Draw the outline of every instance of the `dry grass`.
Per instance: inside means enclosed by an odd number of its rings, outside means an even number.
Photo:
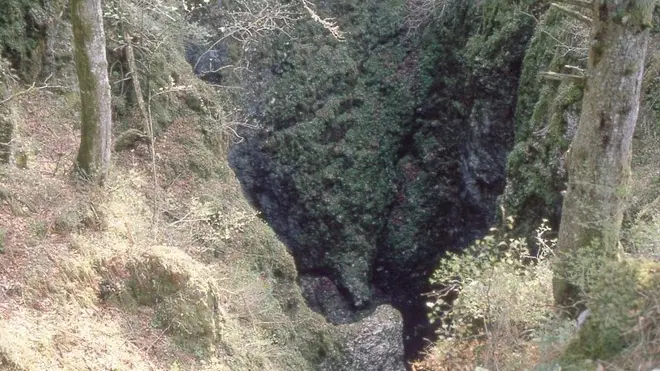
[[[0,227],[5,231],[0,266],[0,370],[299,370],[312,369],[308,354],[323,346],[327,323],[306,308],[295,282],[295,267],[285,248],[242,197],[240,188],[223,159],[217,157],[222,148],[207,149],[195,117],[174,122],[156,143],[158,186],[154,188],[149,153],[143,146],[116,154],[111,178],[103,190],[75,182],[69,175],[78,141],[73,125],[76,119],[70,99],[43,91],[24,97],[18,104],[21,118],[15,147],[27,156],[27,168],[0,167]]]
[[[23,98],[20,104],[22,121],[18,125],[17,149],[27,156],[27,169],[4,168],[0,185],[10,195],[0,207],[0,223],[6,228],[5,251],[0,260],[1,291],[0,354],[1,365],[20,370],[133,369],[157,369],[146,352],[142,351],[122,328],[125,318],[120,312],[102,308],[98,300],[98,275],[94,267],[95,251],[82,251],[76,248],[71,230],[58,231],[57,222],[67,210],[77,210],[82,203],[99,212],[90,211],[100,221],[100,209],[104,204],[104,197],[96,191],[71,181],[68,175],[77,141],[71,126],[66,108],[70,106],[65,99],[45,92]],[[90,234],[109,235],[113,232],[98,232],[99,225],[79,225]],[[104,250],[105,246],[99,245],[97,250]]]

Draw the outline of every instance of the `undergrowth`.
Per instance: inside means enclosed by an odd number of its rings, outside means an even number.
[[[158,123],[153,151],[146,142],[137,141],[113,154],[112,174],[103,188],[73,180],[70,176],[78,142],[77,129],[78,101],[75,81],[66,80],[71,76],[54,76],[58,89],[46,85],[30,90],[16,82],[11,105],[16,117],[11,140],[12,149],[9,164],[0,164],[0,370],[129,370],[311,370],[336,354],[335,332],[322,317],[308,310],[297,285],[295,264],[282,243],[245,200],[239,184],[227,164],[226,153],[232,131],[225,118],[226,101],[217,91],[195,78],[183,56],[183,16],[168,6],[177,2],[141,1],[108,2],[105,15],[111,35],[121,34],[121,24],[108,19],[121,3],[125,28],[144,41],[133,40],[146,103],[152,104],[154,120]],[[130,128],[138,127],[136,102],[121,51],[125,40],[113,39],[108,42],[117,124],[115,137]],[[13,5],[23,7],[27,0]]]
[[[639,254],[641,246],[637,245],[637,255],[623,253],[616,259],[605,256],[597,245],[587,246],[570,255],[568,262],[572,275],[563,277],[583,288],[583,308],[587,308],[579,322],[566,318],[562,309],[554,306],[552,293],[555,241],[546,236],[552,231],[544,223],[536,230],[533,249],[523,237],[515,238],[510,234],[513,229],[512,218],[503,229],[494,229],[484,238],[475,242],[461,254],[449,253],[439,265],[430,281],[439,288],[429,294],[430,320],[439,323],[439,340],[430,347],[421,361],[414,363],[416,370],[475,370],[477,366],[490,370],[650,370],[660,365],[660,300],[660,264],[649,254]],[[641,231],[640,241],[648,241],[648,227],[630,230]]]
[[[76,145],[66,136],[38,136],[23,134],[18,139],[42,150],[31,153],[28,169],[4,166],[0,184],[7,196],[0,207],[0,223],[3,227],[0,273],[3,280],[0,295],[0,369],[32,370],[93,368],[98,369],[175,370],[306,370],[323,361],[319,354],[332,355],[334,347],[326,322],[306,307],[295,281],[295,265],[284,247],[243,197],[237,180],[221,169],[219,174],[206,181],[186,165],[175,164],[176,172],[169,167],[168,151],[178,156],[173,162],[187,162],[191,156],[213,156],[213,152],[186,152],[175,137],[182,126],[175,122],[165,134],[173,140],[161,140],[155,149],[166,160],[159,163],[159,184],[164,185],[154,193],[146,145],[116,154],[113,174],[103,190],[74,182],[62,169],[55,171],[48,149]],[[25,116],[35,126],[28,132],[47,133],[42,124],[57,132],[69,123],[51,120],[59,115],[42,111],[43,117]],[[58,106],[49,93],[38,93],[23,100],[19,106],[37,101],[44,106]],[[203,135],[186,132],[190,141],[202,140]],[[196,118],[190,115],[186,120],[193,128]]]
[[[501,368],[503,363],[511,370],[525,369],[527,365],[554,351],[550,349],[541,352],[540,348],[545,341],[544,337],[553,336],[557,339],[567,337],[563,332],[566,327],[553,312],[552,301],[552,274],[550,258],[555,241],[547,237],[550,228],[544,223],[535,232],[536,251],[532,254],[525,238],[514,238],[511,233],[514,219],[508,218],[501,229],[493,228],[485,238],[476,241],[461,254],[450,253],[441,261],[430,282],[440,288],[429,294],[430,320],[439,324],[438,334],[440,339],[429,352],[425,362],[418,365],[420,369],[439,370],[450,370],[473,369],[477,366]],[[544,332],[550,328],[563,330],[553,334]]]

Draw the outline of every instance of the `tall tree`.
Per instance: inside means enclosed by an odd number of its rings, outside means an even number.
[[[111,141],[111,103],[110,88],[108,78],[108,66],[106,56],[105,35],[103,25],[101,0],[71,0],[70,6],[73,32],[76,69],[80,88],[81,106],[81,142],[76,161],[76,168],[81,176],[95,182],[102,182],[107,175],[110,161]]]
[[[14,127],[14,123],[12,119],[11,108],[9,105],[9,100],[11,96],[11,88],[7,82],[8,79],[6,77],[9,73],[9,67],[0,55],[0,164],[9,164],[11,157],[11,144],[13,137]]]
[[[638,116],[643,73],[652,15],[656,0],[558,0],[566,4],[591,8],[592,18],[584,20],[591,24],[589,55],[580,121],[567,157],[568,188],[564,198],[558,243],[561,258],[570,260],[572,251],[596,244],[603,255],[614,257],[616,254],[626,197],[628,192],[631,167],[631,151],[633,134]],[[554,287],[555,301],[561,305],[571,305],[576,301],[580,288],[562,277],[562,264],[560,261]],[[565,11],[579,14],[562,7]]]

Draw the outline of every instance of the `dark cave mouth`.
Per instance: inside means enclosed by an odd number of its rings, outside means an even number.
[[[412,285],[418,287],[415,289],[400,290],[408,286],[404,284],[400,289],[399,295],[394,295],[392,299],[388,303],[398,310],[401,314],[403,319],[403,332],[404,358],[407,363],[418,359],[422,357],[424,351],[437,339],[437,335],[436,331],[438,327],[429,320],[428,313],[427,298],[423,295],[431,291],[428,279],[431,273],[419,276],[419,285]]]

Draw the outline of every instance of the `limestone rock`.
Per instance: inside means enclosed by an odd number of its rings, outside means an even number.
[[[403,341],[403,323],[401,315],[397,310],[388,305],[381,305],[371,315],[359,322],[338,326],[339,337],[345,345],[344,356],[341,360],[332,359],[325,362],[320,366],[320,371],[344,371],[348,370],[371,371],[405,371]]]

